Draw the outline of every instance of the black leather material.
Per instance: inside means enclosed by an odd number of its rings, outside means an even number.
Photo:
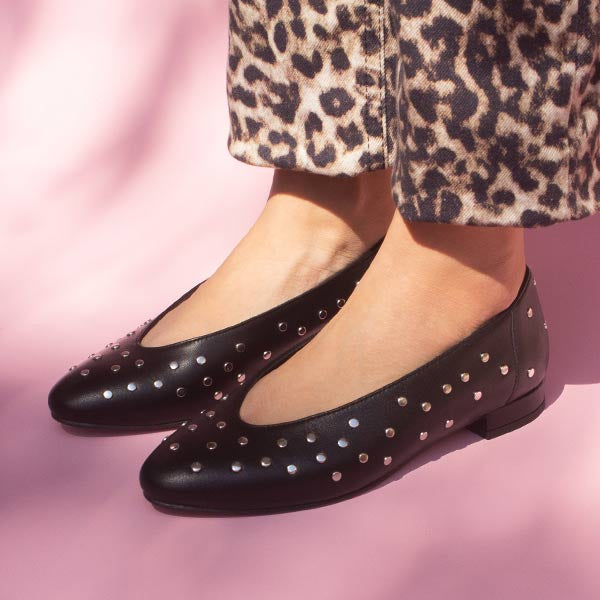
[[[226,403],[227,395],[242,385],[246,385],[283,354],[302,345],[338,311],[355,288],[357,282],[368,267],[378,248],[378,244],[345,269],[331,276],[314,288],[268,311],[229,328],[193,339],[161,347],[144,347],[139,344],[146,333],[162,316],[189,297],[198,286],[187,293],[155,319],[146,323],[70,370],[52,389],[49,396],[49,405],[53,418],[71,425],[117,428],[150,428],[177,425],[199,410],[215,403]]]
[[[417,453],[459,429],[467,427],[489,438],[525,424],[540,413],[544,404],[543,386],[548,360],[548,340],[545,322],[532,275],[528,270],[522,287],[512,306],[489,321],[467,338],[424,366],[378,390],[337,409],[289,423],[264,426],[249,425],[239,418],[239,409],[248,388],[232,393],[227,402],[217,403],[167,438],[147,459],[141,470],[141,484],[147,498],[156,504],[173,508],[207,512],[243,514],[299,509],[343,499],[369,488],[389,475]]]

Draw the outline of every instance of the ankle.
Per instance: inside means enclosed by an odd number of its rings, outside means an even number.
[[[271,190],[265,210],[265,216],[272,217],[276,223],[290,222],[289,232],[345,256],[354,257],[370,247],[385,235],[395,210],[391,195],[389,171],[379,171],[360,175],[356,177],[331,177],[291,171],[275,171]]]
[[[428,223],[407,223],[399,217],[394,217],[380,254],[387,264],[388,276],[397,275],[399,266],[404,276],[411,278],[411,285],[426,288],[435,295],[443,295],[447,301],[455,303],[457,307],[466,306],[479,310],[484,317],[489,317],[508,307],[515,298],[522,283],[525,270],[524,238],[522,230],[512,228],[489,228],[443,225]]]

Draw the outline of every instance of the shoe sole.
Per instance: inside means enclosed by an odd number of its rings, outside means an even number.
[[[60,418],[53,413],[51,413],[52,418],[56,421],[64,425],[71,427],[101,431],[111,432],[117,431],[128,432],[126,431],[137,432],[148,432],[175,429],[182,425],[187,420],[173,422],[149,425],[106,425],[71,421],[61,418]]]

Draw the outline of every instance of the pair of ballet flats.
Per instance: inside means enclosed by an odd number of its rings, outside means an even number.
[[[537,417],[544,409],[544,382],[548,361],[547,328],[531,271],[527,269],[520,291],[510,307],[494,317],[455,346],[409,374],[344,406],[290,422],[273,425],[254,425],[243,421],[238,413],[251,384],[279,365],[311,339],[346,302],[377,251],[378,244],[349,266],[303,294],[251,319],[213,334],[162,347],[142,347],[143,336],[168,312],[190,296],[193,289],[158,316],[75,367],[53,387],[48,401],[53,418],[68,425],[117,429],[145,429],[179,427],[151,453],[141,468],[140,481],[145,497],[159,508],[211,514],[255,514],[274,513],[319,506],[355,496],[383,481],[419,452],[465,427],[485,438],[493,438],[523,426]]]

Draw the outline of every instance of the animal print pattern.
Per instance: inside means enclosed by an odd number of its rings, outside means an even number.
[[[230,0],[229,57],[227,83],[231,127],[227,145],[233,156],[250,164],[349,177],[370,170],[392,168],[393,197],[404,219],[470,225],[535,227],[587,216],[600,210],[600,157],[598,153],[600,126],[600,0]]]

